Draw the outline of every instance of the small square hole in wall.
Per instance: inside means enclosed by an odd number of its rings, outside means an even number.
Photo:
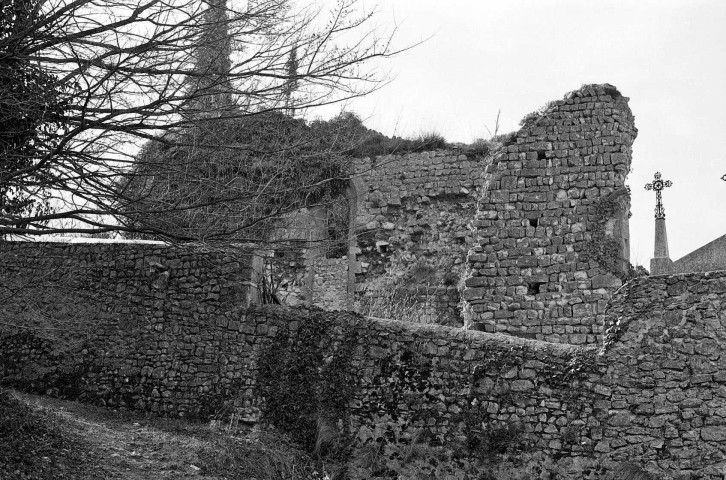
[[[377,251],[382,254],[388,253],[389,247],[389,243],[387,242],[378,241],[376,244]]]
[[[542,292],[540,289],[542,285],[546,285],[545,284],[544,282],[529,282],[527,285],[527,294],[530,295],[535,295]]]
[[[531,219],[529,219],[529,223],[531,227],[537,228],[539,224],[539,219],[535,218]]]

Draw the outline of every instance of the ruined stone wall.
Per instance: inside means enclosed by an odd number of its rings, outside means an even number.
[[[306,241],[304,274],[295,265],[285,273],[286,279],[278,288],[278,296],[287,305],[309,304],[328,309],[354,309],[367,315],[425,323],[462,325],[459,287],[464,273],[466,253],[472,242],[469,224],[476,211],[474,189],[481,184],[484,170],[491,159],[471,152],[453,149],[356,159],[354,167],[355,172],[346,200],[350,213],[349,225],[350,248],[346,256],[342,251],[339,257],[327,258],[325,247],[334,240],[328,238],[324,223],[325,211],[310,212],[302,211],[289,218],[290,228],[283,229],[281,235]]]
[[[488,168],[474,223],[476,230],[475,246],[468,257],[468,276],[464,293],[466,326],[471,328],[571,344],[593,344],[601,334],[605,306],[612,292],[622,284],[617,275],[626,272],[628,249],[627,224],[629,201],[624,185],[631,161],[631,147],[637,132],[626,98],[610,85],[591,85],[570,93],[563,100],[552,102],[540,113],[532,115],[516,135],[516,140],[495,153],[494,163]]]
[[[348,278],[349,262],[346,255],[340,258],[326,258],[320,254],[320,249],[315,247],[309,248],[289,245],[283,246],[278,244],[278,248],[269,251],[268,255],[264,258],[266,281],[270,286],[270,290],[275,294],[275,299],[265,303],[279,303],[291,307],[307,305],[312,305],[328,310],[351,310],[352,304],[348,290]]]
[[[350,310],[348,298],[348,260],[346,256],[345,258],[316,258],[314,261],[314,272],[312,294],[312,304],[326,310]]]
[[[299,412],[348,412],[347,426],[362,445],[404,446],[416,436],[433,445],[442,445],[470,454],[492,447],[504,430],[508,445],[553,456],[616,462],[633,461],[660,475],[693,472],[697,478],[717,479],[726,465],[726,363],[726,272],[637,279],[614,297],[608,315],[605,353],[597,350],[442,326],[367,319],[355,314],[269,307],[202,316],[197,309],[187,309],[187,314],[169,315],[174,305],[161,301],[144,321],[128,322],[101,316],[81,333],[75,349],[59,348],[55,340],[31,331],[4,326],[0,331],[0,377],[4,383],[106,404],[176,415],[228,415],[235,410],[244,421],[255,422],[264,414],[274,423],[281,412],[269,408],[263,389],[276,387],[286,416],[292,401]],[[4,313],[2,323],[20,322]],[[81,308],[85,298],[77,295],[76,305]],[[333,393],[334,404],[324,403]]]
[[[356,306],[358,311],[380,317],[399,318],[403,315],[410,321],[456,325],[461,325],[458,285],[464,272],[466,253],[473,242],[469,224],[476,210],[474,190],[482,181],[483,173],[490,159],[479,155],[451,150],[384,156],[359,160],[356,165],[355,193],[356,197],[355,227],[358,253],[356,259]]]

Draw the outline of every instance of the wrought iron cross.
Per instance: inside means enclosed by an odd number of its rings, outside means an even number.
[[[656,172],[654,176],[654,181],[645,185],[645,190],[654,190],[656,193],[656,197],[655,218],[665,218],[664,208],[663,208],[661,192],[664,188],[672,186],[672,182],[669,180],[661,180],[661,172]]]

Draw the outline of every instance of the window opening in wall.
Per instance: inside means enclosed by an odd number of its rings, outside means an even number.
[[[530,226],[535,228],[538,227],[539,223],[539,219],[535,218],[531,219],[529,219],[529,222]]]
[[[537,156],[538,160],[543,160],[546,158],[545,151],[546,150],[538,150],[537,152]]]
[[[348,232],[350,221],[349,202],[347,198],[337,198],[328,205],[326,216],[326,222],[327,238],[325,248],[325,254],[326,258],[340,258],[348,254]]]
[[[542,285],[545,285],[545,282],[529,282],[527,285],[527,294],[530,295],[535,295],[539,293],[542,293],[541,288]]]
[[[376,242],[376,247],[379,253],[383,254],[388,253],[389,245],[387,242]]]

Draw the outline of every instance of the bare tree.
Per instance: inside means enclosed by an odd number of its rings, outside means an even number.
[[[0,235],[17,234],[135,232],[183,239],[245,237],[245,231],[310,202],[326,200],[326,187],[348,174],[340,155],[345,121],[316,127],[278,113],[309,108],[361,95],[379,87],[384,79],[363,69],[371,59],[393,55],[390,36],[379,37],[372,26],[373,12],[362,12],[355,0],[341,0],[329,11],[311,7],[296,8],[291,0],[2,0],[4,23],[0,23],[0,62],[4,89],[0,93],[0,120],[13,139],[2,141]],[[20,127],[9,113],[30,109],[33,116]],[[173,227],[180,221],[196,228]],[[230,214],[245,222],[229,222]],[[23,85],[12,90],[4,85]],[[137,150],[148,141],[141,155]]]

